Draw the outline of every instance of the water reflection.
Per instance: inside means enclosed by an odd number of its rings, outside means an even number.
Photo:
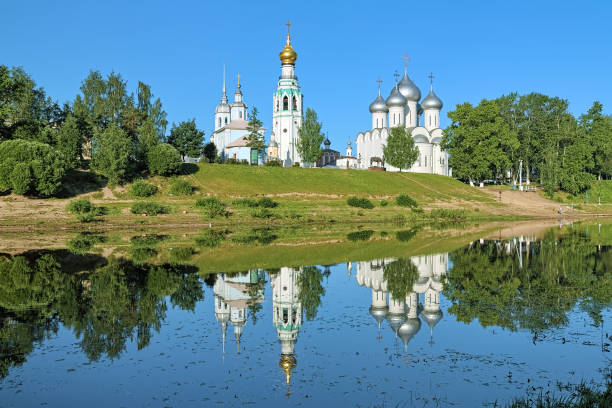
[[[442,318],[443,314],[440,305],[440,295],[448,268],[448,254],[436,254],[396,259],[383,259],[365,262],[357,262],[355,278],[358,284],[371,289],[372,293],[372,299],[369,311],[378,324],[378,338],[381,339],[381,324],[386,319],[390,328],[403,343],[406,351],[409,342],[421,328],[421,318],[430,328],[431,341],[433,341],[433,328]],[[352,266],[349,262],[347,269],[350,276]]]

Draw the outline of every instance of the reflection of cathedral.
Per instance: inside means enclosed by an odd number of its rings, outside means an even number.
[[[224,352],[225,346],[227,323],[230,322],[234,330],[234,334],[237,345],[237,352],[240,353],[240,341],[243,327],[246,323],[246,315],[247,303],[250,298],[248,291],[248,284],[256,284],[262,277],[259,271],[254,270],[247,273],[230,275],[228,274],[219,274],[216,281],[213,289],[215,306],[215,317],[222,327],[223,350]],[[263,302],[263,293],[258,295],[256,302]]]
[[[299,290],[297,280],[301,269],[289,268],[284,267],[279,272],[269,273],[273,295],[273,321],[281,346],[281,356],[279,364],[285,373],[287,385],[290,381],[291,373],[297,362],[294,351],[294,347],[302,322],[302,307],[299,301]],[[215,317],[221,325],[222,330],[223,352],[225,348],[227,322],[232,323],[239,353],[239,345],[243,327],[246,323],[246,311],[250,297],[248,293],[248,284],[256,284],[263,279],[262,272],[255,270],[246,273],[230,275],[226,274],[219,274],[215,283],[213,290],[215,298]],[[256,302],[262,302],[264,298],[262,293],[256,298]]]
[[[412,292],[406,295],[405,299],[395,299],[388,291],[388,284],[384,277],[384,267],[396,259],[386,259],[361,262],[357,262],[356,280],[359,285],[372,289],[372,301],[369,311],[378,324],[380,338],[381,323],[386,320],[396,336],[400,337],[406,349],[408,343],[421,328],[421,319],[425,321],[430,328],[430,333],[433,338],[433,327],[442,319],[442,312],[440,308],[440,294],[444,277],[448,269],[448,254],[442,254],[416,256],[409,259],[417,267],[418,277],[412,288]],[[423,299],[421,304],[420,294]]]

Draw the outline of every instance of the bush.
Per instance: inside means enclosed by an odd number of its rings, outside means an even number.
[[[89,200],[85,198],[74,200],[68,205],[67,210],[69,213],[76,214],[83,214],[91,212],[95,207]]]
[[[251,216],[255,218],[262,218],[266,219],[272,217],[273,213],[269,210],[266,208],[260,208],[258,209],[257,209],[251,213]]]
[[[230,215],[226,209],[226,205],[220,201],[217,197],[212,196],[210,197],[200,198],[196,200],[196,207],[203,209],[206,215],[210,218],[214,218],[217,216],[224,216],[226,217]]]
[[[406,194],[401,194],[396,197],[396,203],[398,206],[409,207],[413,208],[418,207],[417,203],[413,198]]]
[[[180,154],[172,145],[165,143],[160,143],[151,148],[147,156],[149,171],[153,174],[164,176],[176,174],[179,172],[182,162]]]
[[[143,180],[136,180],[130,187],[130,194],[134,197],[148,197],[156,194],[158,190],[156,186],[147,182]]]
[[[170,255],[170,264],[182,264],[188,262],[192,257],[194,253],[194,248],[190,247],[180,247],[174,248],[169,249]]]
[[[182,195],[192,195],[194,190],[193,185],[186,180],[177,178],[177,179],[173,180],[171,184],[169,192],[170,194],[179,196]]]
[[[160,214],[166,214],[170,211],[168,208],[158,203],[154,202],[135,202],[130,209],[133,214],[145,214],[150,216],[154,216]]]
[[[273,159],[275,160],[270,160],[266,161],[264,165],[266,166],[273,167],[282,167],[282,162],[279,160]]]
[[[32,182],[32,177],[31,170],[29,164],[21,162],[17,164],[11,173],[10,180],[11,180],[12,190],[15,194],[19,194],[22,195],[30,191],[31,186]]]
[[[64,157],[50,146],[43,143],[19,139],[0,142],[0,191],[13,191],[18,194],[23,194],[15,191],[15,185],[19,191],[31,192],[40,195],[47,196],[55,194],[61,186],[62,179],[66,171],[66,163]],[[16,174],[18,169],[21,174]]]
[[[251,163],[248,160],[244,159],[242,159],[240,163],[240,164],[244,165],[248,165]]]
[[[389,204],[388,203],[387,201],[383,199],[384,200],[380,200],[380,205],[381,207],[385,207]]]
[[[208,229],[203,232],[201,236],[197,237],[195,240],[196,245],[202,247],[214,248],[220,245],[222,241],[226,239],[226,235],[225,231],[216,230]]]
[[[259,199],[257,203],[258,206],[264,208],[274,208],[278,206],[278,203],[274,201],[268,197],[263,197]]]
[[[429,214],[431,218],[437,221],[448,222],[464,222],[468,216],[464,210],[446,209],[433,209]]]
[[[372,202],[366,198],[351,197],[347,199],[347,203],[349,206],[367,209],[371,209],[375,207],[374,206]]]
[[[347,240],[355,242],[356,241],[365,241],[369,240],[372,235],[374,234],[374,230],[361,230],[363,231],[358,231],[351,233],[350,232],[347,236]]]
[[[111,124],[101,133],[96,134],[92,141],[92,145],[96,148],[92,148],[92,154],[90,164],[90,168],[102,174],[108,178],[109,184],[114,185],[124,181],[128,176],[128,171],[130,167],[130,161],[134,154],[133,142],[123,130],[115,124]]]
[[[295,162],[292,167],[300,167],[300,163],[299,162]]]
[[[416,228],[413,229],[401,231],[396,232],[396,238],[398,241],[405,242],[409,241],[415,236],[418,231]]]
[[[104,237],[97,235],[86,233],[82,233],[67,242],[67,247],[70,252],[77,254],[85,254],[93,248],[96,243],[104,242]]]

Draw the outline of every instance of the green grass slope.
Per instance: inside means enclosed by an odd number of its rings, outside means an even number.
[[[449,201],[456,199],[475,201],[492,202],[490,196],[449,177],[427,174],[348,170],[312,168],[285,168],[237,165],[199,164],[199,170],[187,178],[203,192],[224,196],[251,196],[260,194],[314,194],[347,196],[354,195],[383,197],[401,194],[409,194],[419,202],[436,200]]]

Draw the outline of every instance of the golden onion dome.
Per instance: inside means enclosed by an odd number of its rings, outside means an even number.
[[[297,59],[297,54],[293,48],[292,48],[290,40],[290,35],[291,34],[287,33],[287,37],[286,44],[283,50],[280,52],[279,57],[283,65],[284,64],[294,64]]]
[[[290,384],[291,373],[293,369],[297,364],[297,360],[294,355],[288,355],[282,354],[279,362],[279,366],[282,368],[285,373],[286,377],[286,384]]]

